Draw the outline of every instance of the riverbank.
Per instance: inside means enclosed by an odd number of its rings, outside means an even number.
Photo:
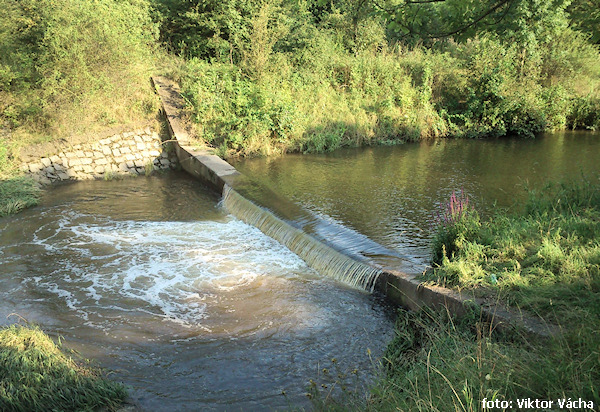
[[[355,404],[367,410],[420,410],[424,411],[516,409],[522,402],[553,402],[553,408],[593,410],[600,404],[600,320],[600,243],[600,225],[600,186],[596,180],[586,180],[581,183],[555,184],[532,196],[519,213],[499,212],[484,222],[465,204],[465,198],[455,198],[452,224],[458,228],[450,235],[444,234],[445,246],[452,245],[452,253],[443,252],[440,264],[426,278],[431,282],[448,287],[471,289],[478,295],[533,313],[549,322],[560,326],[560,334],[547,338],[526,337],[517,330],[510,332],[493,330],[474,310],[470,316],[456,319],[447,313],[427,311],[416,313],[400,310],[394,339],[388,346],[382,362],[382,376],[372,388],[367,401]],[[324,410],[350,410],[330,399],[318,407]]]
[[[125,401],[127,393],[123,385],[106,379],[100,370],[87,366],[82,366],[82,361],[76,363],[71,356],[67,356],[63,349],[37,327],[24,327],[17,324],[0,329],[0,375],[2,379],[0,383],[0,409],[4,411],[86,410],[117,410]]]

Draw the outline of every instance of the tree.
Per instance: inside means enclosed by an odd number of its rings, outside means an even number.
[[[450,38],[460,42],[485,32],[492,32],[509,41],[529,42],[566,27],[568,22],[566,8],[572,2],[568,0],[419,0],[372,0],[383,17],[389,21],[388,28],[400,39],[408,40],[431,41]]]

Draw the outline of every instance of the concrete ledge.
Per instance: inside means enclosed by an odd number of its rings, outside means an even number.
[[[528,335],[548,337],[558,333],[558,328],[547,324],[538,318],[534,318],[510,308],[506,308],[494,303],[490,303],[449,289],[425,284],[418,279],[419,273],[407,273],[391,270],[381,272],[374,288],[384,294],[389,301],[409,309],[418,310],[424,307],[439,308],[447,308],[450,313],[458,316],[465,315],[473,305],[480,308],[483,320],[491,323],[494,328],[505,329],[518,327]],[[184,126],[181,116],[183,102],[176,84],[167,79],[157,77],[152,79],[161,98],[165,115],[169,124],[169,130],[176,146],[177,155],[183,169],[192,175],[210,184],[222,193],[224,185],[242,176],[233,166],[206,150],[189,146],[189,135]]]

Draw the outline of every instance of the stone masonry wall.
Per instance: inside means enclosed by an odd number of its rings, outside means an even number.
[[[21,167],[24,172],[31,174],[35,180],[44,185],[58,181],[96,179],[112,177],[120,175],[136,175],[145,174],[149,171],[173,168],[179,167],[175,152],[168,153],[165,149],[158,134],[147,128],[143,130],[121,133],[98,141],[58,148],[55,154],[46,157],[34,159],[25,159]]]

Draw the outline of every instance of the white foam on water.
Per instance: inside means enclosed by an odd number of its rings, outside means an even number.
[[[255,228],[232,217],[219,221],[163,222],[117,221],[69,212],[35,231],[32,242],[43,249],[55,262],[52,272],[46,275],[28,277],[22,281],[57,297],[87,325],[105,329],[116,319],[123,317],[125,322],[135,322],[136,313],[145,317],[149,314],[157,319],[189,328],[206,328],[204,321],[208,315],[207,301],[214,302],[219,293],[243,288],[259,279],[271,277],[295,278],[299,272],[311,273],[303,261],[287,249]]]

